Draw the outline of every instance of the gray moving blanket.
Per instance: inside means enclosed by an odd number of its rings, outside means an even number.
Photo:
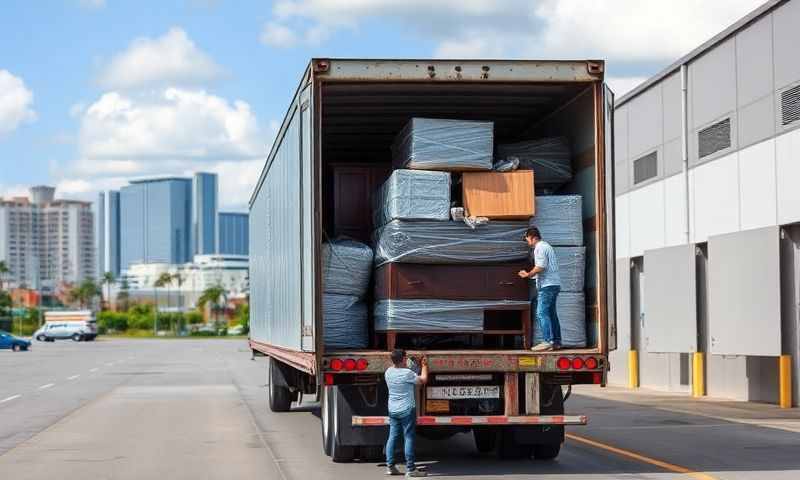
[[[375,196],[374,215],[374,225],[379,228],[394,219],[415,220],[433,220],[448,221],[450,214],[451,184],[450,173],[446,172],[411,170],[395,170],[378,191]]]
[[[347,239],[338,239],[322,244],[323,292],[342,295],[351,295],[359,297],[363,297],[367,292],[373,265],[373,251],[369,246],[358,241]]]
[[[331,294],[324,293],[323,300],[324,343],[326,348],[367,348],[368,342],[367,305],[356,296]]]
[[[397,167],[424,170],[491,170],[493,163],[493,145],[494,139],[492,122],[472,121],[445,119],[412,118],[394,140],[392,147],[393,164]]]
[[[391,262],[447,264],[494,263],[508,262],[528,258],[529,249],[522,237],[528,226],[527,222],[503,221],[490,222],[472,229],[462,222],[414,221],[393,220],[375,232],[375,259],[376,267]]]
[[[541,195],[535,197],[535,215],[530,219],[530,224],[539,228],[543,238],[553,246],[583,246],[582,199],[581,195]]]
[[[562,347],[584,348],[587,342],[586,335],[586,317],[585,296],[583,292],[560,292],[557,298],[556,308],[561,328]],[[534,331],[534,345],[542,341],[541,333],[536,320],[535,307],[535,302],[534,302],[532,314],[533,327]]]

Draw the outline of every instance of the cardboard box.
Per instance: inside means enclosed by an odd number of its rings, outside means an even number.
[[[464,172],[462,179],[462,189],[464,206],[469,216],[478,217],[486,217],[490,219],[527,219],[535,215],[534,192],[534,172],[530,170],[520,170],[511,172]]]

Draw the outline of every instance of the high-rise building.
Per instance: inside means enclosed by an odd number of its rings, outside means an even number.
[[[120,264],[120,192],[111,190],[99,193],[96,216],[97,220],[97,238],[96,242],[97,250],[97,277],[99,278],[106,272],[111,272],[115,278],[119,277],[121,271]]]
[[[218,202],[218,188],[217,175],[212,173],[201,173],[194,174],[192,186],[193,190],[192,195],[192,242],[193,254],[211,254],[217,252],[218,230],[217,222]]]
[[[6,262],[10,272],[5,280],[17,285],[39,288],[44,285],[53,286],[63,283],[77,283],[95,275],[94,216],[89,202],[55,199],[55,188],[45,186],[37,186],[30,189],[30,197],[16,197],[8,199],[0,199],[0,259]]]
[[[132,181],[120,190],[120,269],[125,270],[134,263],[166,263],[175,264],[188,262],[193,257],[190,239],[191,221],[191,200],[192,180],[185,178],[163,178]]]
[[[249,218],[248,213],[219,212],[219,246],[218,253],[222,254],[245,255],[249,255]]]

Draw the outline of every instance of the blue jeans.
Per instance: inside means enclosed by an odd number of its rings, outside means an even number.
[[[561,345],[561,330],[556,309],[556,303],[557,297],[560,291],[560,286],[548,286],[538,289],[537,299],[536,314],[537,325],[542,335],[543,341],[556,345]]]
[[[385,449],[386,451],[386,462],[388,466],[395,465],[395,443],[402,434],[404,440],[404,451],[407,471],[415,471],[414,444],[415,438],[416,412],[413,408],[408,411],[397,414],[389,414],[389,434]]]

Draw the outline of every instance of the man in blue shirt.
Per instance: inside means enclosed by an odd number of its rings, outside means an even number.
[[[561,331],[556,308],[556,304],[561,282],[556,254],[552,246],[543,240],[537,227],[530,227],[525,234],[525,239],[529,246],[534,249],[534,268],[529,272],[522,270],[517,274],[522,278],[536,278],[537,296],[536,314],[537,326],[542,336],[542,342],[532,347],[532,351],[549,351],[559,349],[561,344]]]
[[[388,408],[390,425],[389,434],[385,449],[386,451],[387,475],[401,475],[395,464],[394,453],[396,440],[402,435],[404,439],[404,451],[406,462],[406,477],[423,477],[427,476],[426,472],[416,469],[414,454],[415,429],[416,423],[415,393],[416,385],[424,385],[428,379],[428,365],[425,357],[420,358],[421,372],[419,376],[408,367],[408,359],[404,350],[396,348],[391,354],[392,366],[385,371],[385,378],[389,391]]]

